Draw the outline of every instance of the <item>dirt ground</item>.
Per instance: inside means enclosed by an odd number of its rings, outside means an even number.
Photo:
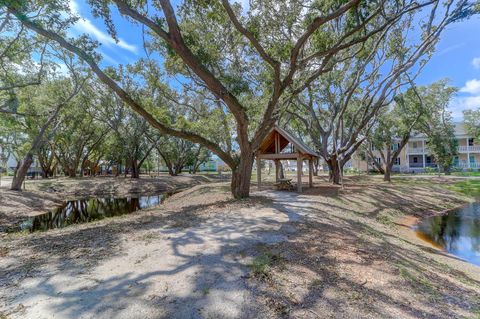
[[[254,190],[251,199],[234,201],[229,194],[227,182],[199,185],[170,197],[164,205],[128,215],[41,233],[3,235],[0,240],[0,318],[303,318],[478,318],[480,311],[480,272],[478,268],[432,247],[416,238],[403,222],[407,216],[420,217],[460,205],[472,199],[443,188],[448,179],[399,179],[390,184],[381,182],[377,177],[360,176],[347,179],[345,189],[330,185],[321,177],[315,178],[315,187],[299,194],[268,189]]]

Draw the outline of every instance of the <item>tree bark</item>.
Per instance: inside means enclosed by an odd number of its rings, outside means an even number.
[[[181,174],[183,170],[183,165],[177,164],[175,166],[174,164],[175,175]]]
[[[391,177],[392,165],[388,164],[387,164],[385,168],[384,174],[384,178],[383,180],[387,182],[391,182]],[[393,162],[392,163],[393,165]]]
[[[48,128],[55,119],[64,103],[58,105],[53,113],[43,125],[40,130],[39,134],[35,138],[29,150],[22,161],[18,164],[18,169],[12,180],[11,190],[15,190],[20,191],[24,180],[28,171],[28,169],[33,162],[33,155],[43,146],[46,141],[44,139],[46,132]],[[69,101],[76,93],[74,93],[68,98],[65,103]]]
[[[320,162],[318,158],[316,158],[315,160],[314,158],[313,172],[313,176],[318,176],[319,168],[319,164]]]
[[[239,199],[249,197],[250,185],[252,171],[253,167],[254,157],[254,152],[242,152],[241,155],[240,160],[236,168],[232,170],[231,191],[235,199]]]
[[[175,176],[177,175],[173,167],[173,164],[169,163],[171,162],[166,162],[166,167],[167,165],[168,172],[170,176]]]
[[[446,175],[451,175],[451,166],[449,165],[443,168],[445,176]]]
[[[131,178],[136,179],[140,177],[140,169],[138,163],[138,161],[134,159],[131,163]]]
[[[33,162],[33,154],[30,152],[28,152],[25,157],[21,160],[16,171],[16,175],[14,177],[12,181],[11,190],[20,191],[22,187],[23,182],[25,178],[29,168]]]
[[[333,156],[329,159],[325,161],[329,167],[329,181],[335,184],[339,185],[341,181],[341,170],[344,168],[340,166],[336,157],[337,156]]]
[[[76,168],[67,168],[67,173],[70,178],[75,178],[76,176]]]

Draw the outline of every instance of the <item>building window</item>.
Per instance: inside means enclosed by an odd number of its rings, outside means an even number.
[[[418,163],[418,157],[413,157],[413,161],[414,163]]]
[[[397,157],[395,160],[394,165],[400,165],[401,164],[400,159],[400,157]]]
[[[472,154],[469,155],[469,160],[471,164],[475,163],[476,161],[475,160],[475,156]]]
[[[413,148],[417,148],[418,144],[417,146],[417,142],[413,142],[412,145]]]
[[[454,164],[452,165],[457,166],[459,165],[459,157],[457,156],[455,156],[453,162]]]
[[[376,157],[375,160],[378,164],[381,164],[381,158],[380,157]]]
[[[473,138],[469,138],[468,141],[468,146],[474,146],[474,139]]]

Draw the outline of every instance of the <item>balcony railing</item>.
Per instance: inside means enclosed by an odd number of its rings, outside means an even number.
[[[480,168],[480,163],[474,162],[470,162],[470,166],[469,168],[468,163],[464,162],[460,162],[453,165],[455,167],[461,168],[464,169],[470,168],[475,169]]]
[[[474,145],[476,146],[458,146],[458,152],[462,153],[473,152],[480,152],[480,146]]]
[[[413,154],[422,154],[426,152],[427,152],[427,148],[424,149],[423,147],[411,148],[409,147],[408,149],[408,153]]]
[[[423,168],[423,163],[409,163],[409,167],[414,168]]]
[[[409,167],[412,168],[422,168],[424,167],[423,163],[409,163]],[[429,167],[433,168],[437,167],[437,164],[435,163],[427,163],[426,162],[425,167]]]

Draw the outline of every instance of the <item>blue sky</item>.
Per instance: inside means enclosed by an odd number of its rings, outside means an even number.
[[[423,85],[428,84],[443,78],[451,79],[451,84],[459,88],[458,94],[451,102],[450,109],[455,119],[460,120],[462,116],[462,111],[466,109],[478,109],[480,104],[480,17],[452,25],[444,32],[434,55],[417,79],[418,84]],[[91,14],[90,9],[84,0],[70,0],[71,10],[83,18],[71,29],[72,35],[86,33],[102,44],[100,50],[104,58],[103,65],[111,65],[131,63],[135,61],[144,54],[141,41],[141,27],[127,22],[113,9],[113,18],[120,38],[118,43],[107,34],[103,21],[93,18]],[[248,0],[243,0],[238,2],[248,3]]]

